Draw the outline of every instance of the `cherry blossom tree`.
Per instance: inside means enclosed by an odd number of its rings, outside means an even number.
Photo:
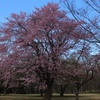
[[[82,86],[88,82],[89,81],[93,79],[95,65],[92,59],[91,61],[91,57],[92,58],[90,54],[90,49],[89,44],[85,41],[80,41],[82,42],[81,44],[83,45],[80,45],[80,48],[78,44],[78,49],[71,54],[66,60],[65,62],[64,60],[65,65],[62,67],[64,67],[64,71],[61,71],[69,75],[70,79],[70,80],[69,82],[73,84],[75,88],[76,100],[79,100],[79,92]]]
[[[14,87],[18,87],[18,80],[16,76],[16,67],[15,69],[16,60],[14,58],[15,58],[13,54],[13,58],[12,60],[11,58],[12,56],[11,55],[7,55],[7,53],[5,57],[4,54],[1,58],[0,63],[0,79],[2,80],[2,84],[4,87],[4,96],[6,94],[7,90]]]
[[[26,13],[22,12],[20,14],[16,14],[12,13],[10,18],[7,18],[8,22],[4,23],[1,28],[0,33],[4,34],[1,39],[2,40],[8,41],[8,45],[7,43],[9,55],[15,55],[10,58],[10,59],[14,60],[14,63],[15,69],[20,69],[16,71],[18,72],[16,73],[22,73],[20,79],[24,81],[25,84],[36,83],[39,87],[39,89],[44,89],[45,91],[45,100],[51,100],[52,90],[52,88],[54,81],[57,77],[61,64],[60,58],[65,54],[76,45],[79,40],[80,37],[81,39],[83,35],[82,33],[82,29],[79,25],[83,23],[82,21],[78,22],[67,17],[67,13],[59,8],[58,4],[50,3],[47,4],[47,5],[39,9],[38,7],[37,9],[30,14],[28,16]]]

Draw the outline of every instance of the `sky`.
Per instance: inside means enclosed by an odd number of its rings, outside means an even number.
[[[7,21],[6,18],[10,17],[11,13],[17,13],[18,15],[21,11],[24,12],[31,13],[34,9],[35,7],[39,8],[44,6],[45,5],[49,2],[59,3],[60,0],[0,0],[0,25],[2,22],[6,22]],[[77,6],[80,6],[80,1],[82,0],[79,0],[77,4]],[[82,3],[81,4],[82,6]]]
[[[58,0],[0,0],[0,23],[7,21],[6,20],[6,18],[10,17],[11,13],[17,13],[17,14],[21,12],[21,11],[24,12],[31,13],[34,9],[36,7],[40,8],[41,7],[45,5],[49,2],[53,2],[57,3],[60,1]]]

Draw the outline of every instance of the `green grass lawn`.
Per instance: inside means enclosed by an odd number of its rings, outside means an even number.
[[[8,96],[8,94],[5,96],[1,95],[0,98],[0,100],[43,100],[43,97],[39,96],[41,95],[31,94],[9,94]],[[80,100],[100,100],[100,94],[80,94]],[[55,94],[54,94],[52,98],[52,100],[75,100],[75,95],[71,94],[67,94],[63,96],[65,97],[60,97],[59,95]]]

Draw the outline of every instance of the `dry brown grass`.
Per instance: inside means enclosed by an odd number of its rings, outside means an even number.
[[[0,100],[43,100],[43,97],[39,96],[41,95],[31,94],[9,94],[8,96],[8,94],[5,96],[1,95],[0,98]],[[100,94],[80,94],[80,100],[100,100]],[[52,100],[75,100],[75,95],[73,94],[67,94],[63,96],[65,97],[61,97],[57,94],[54,94],[52,98]]]

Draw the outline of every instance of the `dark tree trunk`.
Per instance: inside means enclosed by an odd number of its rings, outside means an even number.
[[[5,89],[3,95],[5,96],[8,89]]]
[[[60,96],[63,96],[65,91],[65,86],[64,88],[61,84],[60,89]]]
[[[69,85],[70,84],[66,84],[64,85],[60,85],[60,96],[64,96],[64,94],[66,90],[66,89]]]
[[[6,95],[6,93],[9,88],[9,87],[6,88],[5,86],[3,95]]]
[[[40,93],[42,97],[43,95],[43,90],[40,90]]]
[[[75,93],[76,97],[76,100],[79,100],[79,89],[76,89]]]
[[[51,87],[47,87],[47,89],[45,91],[45,95],[44,100],[51,100],[52,94],[52,87],[50,86]]]

